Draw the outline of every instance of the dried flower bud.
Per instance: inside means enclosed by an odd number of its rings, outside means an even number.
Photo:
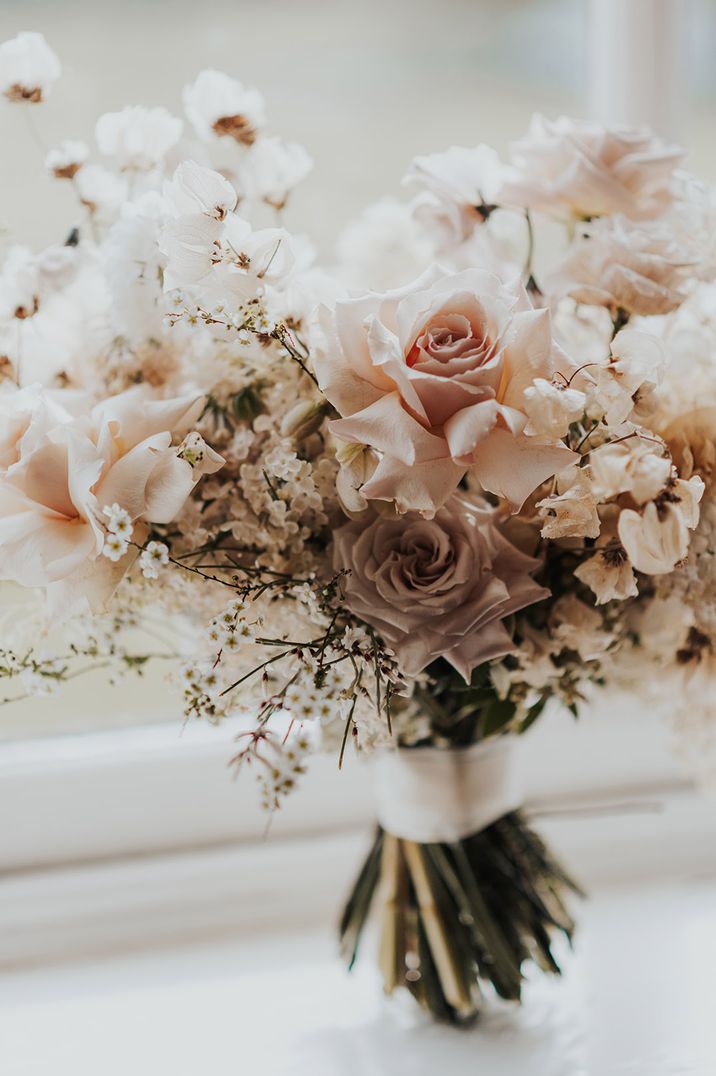
[[[328,406],[326,401],[305,400],[298,403],[284,416],[280,428],[282,436],[291,437],[297,440],[302,440],[314,433],[319,429],[326,415]]]

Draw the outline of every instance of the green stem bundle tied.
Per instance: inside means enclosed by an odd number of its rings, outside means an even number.
[[[471,1023],[479,1013],[489,985],[503,999],[520,1002],[526,962],[533,961],[546,973],[561,974],[553,949],[554,936],[561,934],[571,943],[575,924],[565,904],[566,894],[581,892],[552,856],[520,811],[511,811],[475,834],[450,842],[420,843],[390,834],[380,826],[343,911],[340,927],[341,951],[350,968],[354,965],[371,906],[378,903],[380,920],[379,964],[386,994],[404,986],[434,1017],[458,1024]]]

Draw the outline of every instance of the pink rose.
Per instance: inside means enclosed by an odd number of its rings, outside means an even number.
[[[429,521],[414,513],[400,518],[369,517],[350,522],[335,533],[334,567],[349,570],[343,585],[346,602],[353,613],[369,623],[394,650],[403,673],[413,677],[438,657],[445,657],[469,683],[472,670],[482,663],[514,651],[512,639],[503,622],[505,617],[549,595],[549,591],[536,584],[530,575],[540,563],[517,550],[496,528],[494,511],[455,496]]]
[[[379,464],[361,491],[365,498],[395,501],[398,510],[433,514],[448,498],[469,468],[485,490],[508,499],[515,511],[539,484],[573,462],[574,456],[559,440],[526,435],[525,390],[537,376],[550,381],[558,367],[569,365],[552,343],[549,311],[533,309],[521,284],[504,285],[490,272],[474,269],[452,274],[434,267],[404,289],[337,302],[334,313],[322,310],[315,367],[322,389],[344,418],[332,423],[331,430],[340,440],[368,445],[380,454]]]
[[[636,221],[660,216],[673,202],[672,180],[674,171],[685,156],[680,147],[666,144],[653,136],[648,129],[615,128],[610,130],[590,121],[575,121],[565,117],[552,121],[535,114],[526,137],[513,145],[511,151],[516,173],[506,181],[497,198],[500,203],[517,205],[572,220],[621,213]]]
[[[51,612],[100,611],[132,561],[129,553],[116,564],[100,555],[105,541],[107,519],[102,509],[116,503],[126,510],[134,524],[170,522],[179,511],[201,474],[216,471],[224,461],[209,449],[198,467],[192,467],[172,445],[173,439],[189,431],[203,409],[203,398],[153,399],[140,387],[102,401],[88,411],[75,393],[47,394],[34,387],[0,393],[0,577],[26,586],[47,588]]]

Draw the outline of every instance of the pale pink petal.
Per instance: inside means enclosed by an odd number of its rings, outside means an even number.
[[[496,423],[499,411],[499,406],[495,399],[489,399],[464,408],[452,416],[444,425],[444,432],[452,457],[457,460],[471,455],[476,447],[489,435]]]
[[[507,500],[513,511],[518,511],[528,496],[544,481],[578,460],[578,456],[561,444],[544,443],[538,438],[521,435],[515,437],[508,431],[495,427],[488,437],[473,452],[473,470],[483,489]]]
[[[399,512],[415,510],[429,517],[448,499],[457,487],[466,470],[464,466],[457,465],[449,458],[428,460],[407,465],[394,457],[385,455],[372,476],[360,490],[367,499],[395,500]]]
[[[340,439],[369,445],[379,451],[390,455],[407,464],[412,464],[419,458],[439,458],[449,453],[444,439],[429,432],[403,408],[398,392],[394,392],[384,396],[358,413],[346,418],[333,421],[329,428]]]

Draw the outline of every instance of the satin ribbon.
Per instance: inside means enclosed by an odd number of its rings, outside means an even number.
[[[453,842],[483,830],[503,815],[520,807],[522,800],[517,744],[518,737],[501,736],[464,748],[407,748],[377,751],[373,761],[378,821],[383,829],[397,837],[420,843]]]

